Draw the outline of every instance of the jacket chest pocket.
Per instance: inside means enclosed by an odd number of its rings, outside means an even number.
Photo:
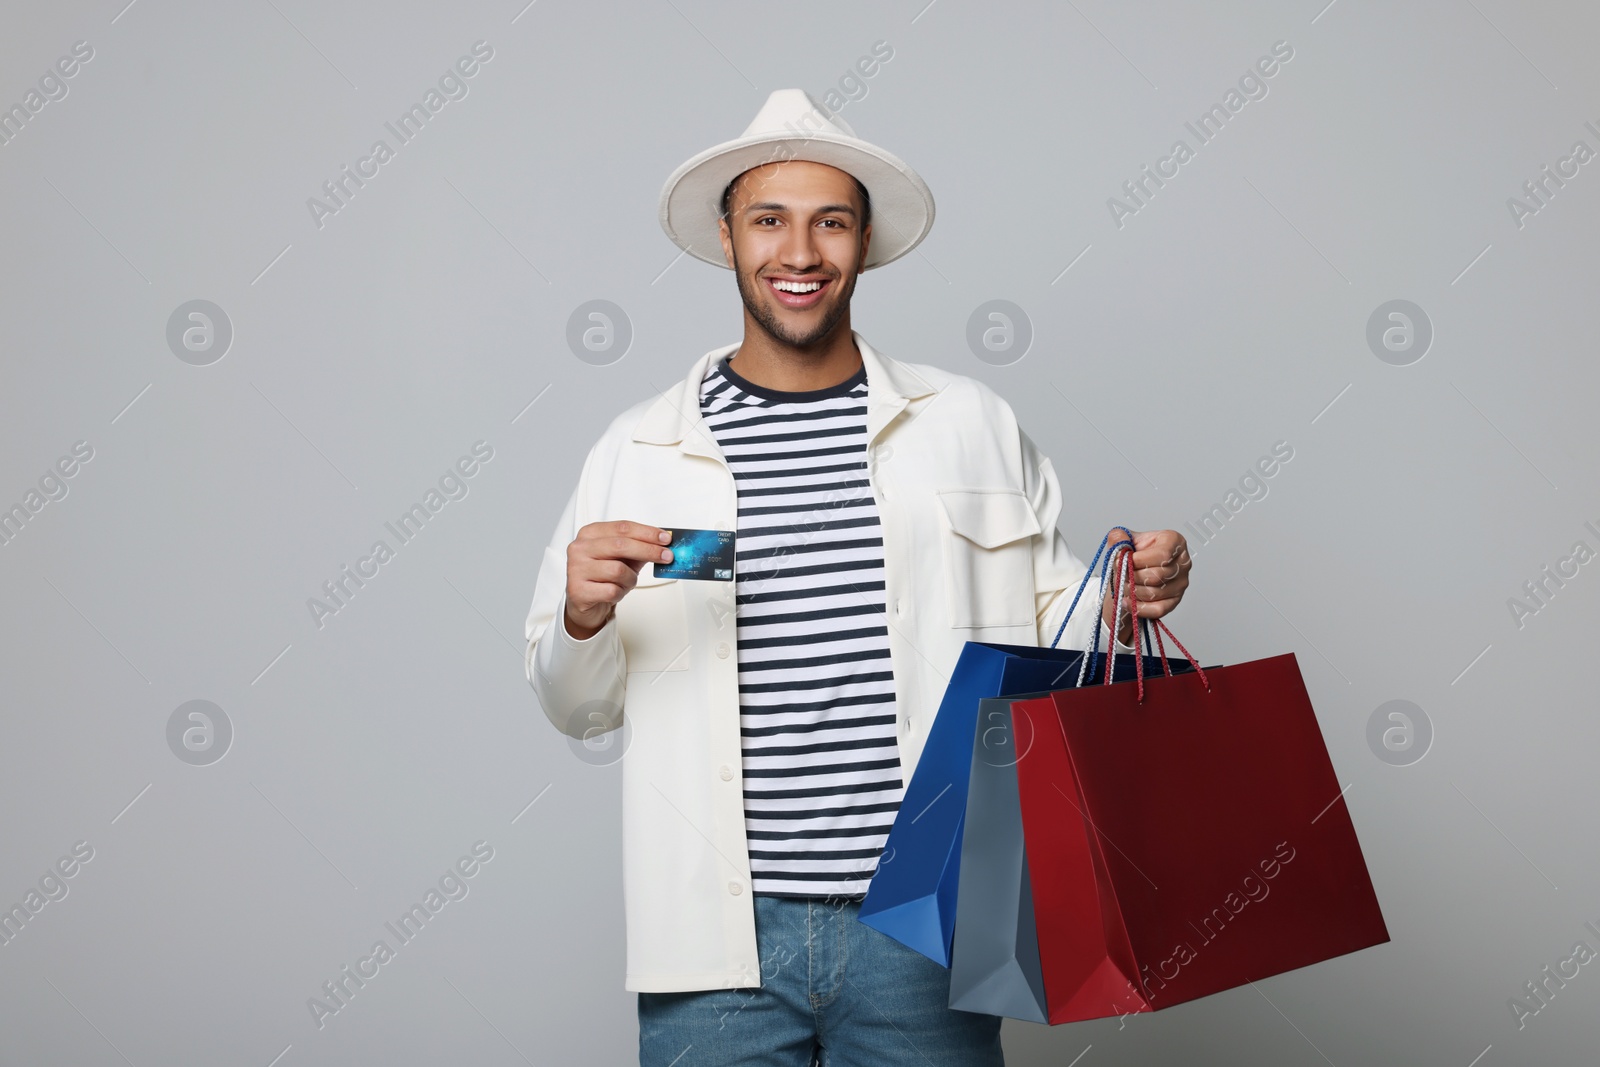
[[[1024,493],[1010,488],[941,490],[937,492],[946,527],[942,537],[948,611],[953,627],[1016,626],[1035,621],[1035,593],[1033,575],[1033,536],[1042,532],[1038,519]]]
[[[691,659],[684,594],[680,580],[671,578],[657,578],[641,572],[635,588],[627,593],[617,605],[616,620],[629,674],[651,672],[687,670]]]

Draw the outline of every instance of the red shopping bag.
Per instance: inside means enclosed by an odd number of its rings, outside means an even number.
[[[1152,1011],[1388,941],[1387,928],[1295,657],[1291,654],[1204,670],[1189,656],[1195,672],[1137,679],[1137,685],[1093,685],[1011,703],[1020,798],[1049,1024]],[[1126,551],[1121,574],[1131,572]]]

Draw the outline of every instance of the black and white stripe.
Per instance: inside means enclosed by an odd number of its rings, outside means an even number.
[[[755,386],[718,360],[708,372],[701,389],[701,409],[734,474],[738,496],[735,587],[745,818],[754,893],[793,896],[863,895],[903,795],[885,607],[882,531],[866,473],[866,367],[832,389],[786,393]]]

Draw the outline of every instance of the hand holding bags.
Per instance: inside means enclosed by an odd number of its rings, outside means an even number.
[[[1047,696],[1039,693],[980,699],[972,754],[965,820],[963,824],[955,924],[951,950],[949,1008],[1013,1017],[1040,1023],[1047,1022],[1047,1007],[1021,816],[1016,765],[1029,746],[1015,744],[1010,703],[1025,696]],[[1081,661],[1074,682],[1089,674],[1087,659]],[[1107,566],[1102,566],[1102,601]],[[1094,564],[1082,580],[1086,585]]]
[[[980,699],[1073,686],[1085,675],[1086,652],[1054,647],[1065,627],[1065,619],[1049,647],[967,642],[959,657],[915,771],[908,785],[860,911],[860,920],[946,966],[950,964],[960,868],[960,852]],[[1108,654],[1114,678],[1132,680],[1137,674],[1132,654]],[[1105,547],[1103,540],[1066,615],[1070,618]]]
[[[1246,663],[1145,680],[1141,669],[1135,685],[1094,685],[1011,702],[1018,788],[1042,974],[1051,1024],[1162,1008],[1390,940],[1362,854],[1293,653]],[[1132,572],[1125,552],[1121,573]]]

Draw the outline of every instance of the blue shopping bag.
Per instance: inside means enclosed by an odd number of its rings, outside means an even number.
[[[1098,648],[1088,651],[1055,647],[1105,550],[1110,534],[1102,541],[1050,646],[1029,646],[969,641],[964,645],[889,834],[858,914],[861,921],[948,968],[956,911],[962,834],[981,699],[1077,687],[1100,670]],[[1134,680],[1137,672],[1133,653],[1114,653],[1113,681]],[[1145,674],[1161,673],[1161,659],[1145,656]],[[1173,662],[1174,673],[1192,669],[1189,664]],[[1107,568],[1102,566],[1102,590]]]

